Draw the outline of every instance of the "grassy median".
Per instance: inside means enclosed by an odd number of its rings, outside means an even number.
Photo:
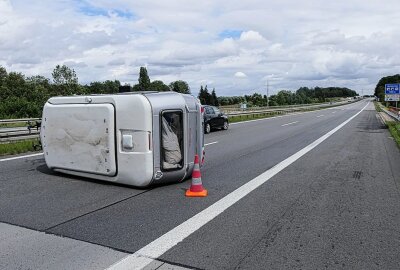
[[[254,120],[272,117],[280,115],[292,114],[297,113],[301,113],[326,109],[340,106],[347,105],[348,104],[341,104],[337,105],[333,105],[325,107],[317,108],[319,107],[315,107],[307,108],[306,106],[304,110],[302,110],[286,113],[280,113],[272,111],[268,112],[260,113],[238,115],[236,116],[229,116],[229,122],[232,123],[246,121]],[[252,111],[247,111],[250,112]]]
[[[243,115],[233,116],[229,117],[229,122],[232,123],[245,121],[261,119],[266,118],[272,117],[278,115],[278,113],[274,113],[272,112],[270,113],[265,113],[255,114]]]
[[[0,128],[7,128],[22,127],[27,127],[28,125],[28,123],[26,122],[18,122],[16,123],[0,123]]]
[[[29,139],[31,140],[26,140],[13,142],[7,143],[0,143],[0,156],[9,155],[13,155],[23,153],[36,151],[35,146],[39,144],[39,140],[37,139]]]

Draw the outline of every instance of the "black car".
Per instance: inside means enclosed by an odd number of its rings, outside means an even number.
[[[212,129],[222,129],[227,130],[229,126],[229,123],[228,118],[225,114],[221,113],[217,107],[205,105],[204,108],[204,125],[205,133],[209,133]]]

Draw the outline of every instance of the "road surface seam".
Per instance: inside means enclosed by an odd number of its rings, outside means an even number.
[[[49,227],[43,230],[45,232],[46,232],[59,226],[67,223],[85,216],[91,214],[109,207],[115,205],[119,203],[130,199],[145,193],[152,190],[154,188],[150,188],[150,189],[144,191],[128,197],[117,201],[110,204],[106,205],[102,207],[88,212],[81,215],[75,217],[71,219],[67,220],[55,225]],[[126,252],[125,250],[124,252]]]
[[[331,136],[361,113],[369,105],[369,101],[365,106],[355,114],[313,142],[268,170],[246,183],[227,195],[208,207],[169,231],[135,252],[110,266],[107,270],[128,269],[141,269],[147,266],[166,252],[184,240],[189,236],[207,224],[237,202],[262,185],[274,176],[312,150]]]
[[[163,259],[157,259],[157,261],[161,261],[160,262],[175,266],[183,267],[183,268],[195,270],[203,270],[202,268],[198,268],[190,265],[182,264],[170,261]],[[160,265],[157,269],[161,267]]]

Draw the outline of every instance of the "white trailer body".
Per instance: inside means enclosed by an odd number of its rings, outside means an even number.
[[[42,119],[41,139],[47,166],[53,170],[69,174],[141,187],[147,186],[151,184],[182,181],[192,175],[194,156],[197,153],[202,161],[204,152],[203,117],[201,111],[201,106],[197,99],[192,96],[180,94],[173,92],[145,92],[141,93],[126,93],[111,95],[95,95],[85,96],[55,97],[48,100],[44,107]]]

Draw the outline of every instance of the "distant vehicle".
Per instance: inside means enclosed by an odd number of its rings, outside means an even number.
[[[227,130],[229,126],[229,121],[227,116],[221,112],[220,111],[217,107],[212,106],[204,105],[204,132],[206,133],[210,133],[212,129],[220,129]]]

